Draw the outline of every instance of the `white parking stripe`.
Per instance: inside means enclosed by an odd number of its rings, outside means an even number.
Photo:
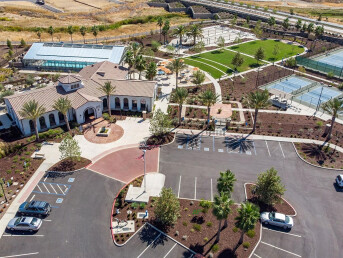
[[[39,187],[40,192],[42,192],[41,187],[40,189],[39,184],[37,184],[38,189]]]
[[[170,252],[174,249],[177,244],[176,242],[174,245],[167,253],[164,257],[164,258],[168,256]]]
[[[45,182],[47,178],[47,176],[46,176],[43,181]]]
[[[252,143],[254,148],[254,152],[256,156],[257,155],[255,145],[253,140]]]
[[[53,220],[49,220],[43,219],[43,221],[50,222]]]
[[[59,185],[57,185],[60,190],[64,196],[64,193],[62,189],[61,189]]]
[[[212,184],[213,186],[212,181],[212,177],[211,179],[211,201],[213,201],[213,187]]]
[[[263,229],[272,231],[285,234],[297,237],[302,237],[299,235],[293,234],[285,232],[275,230],[264,227],[263,228]]]
[[[64,193],[66,193],[67,192],[69,188],[65,185],[63,186],[65,186],[65,190]]]
[[[213,151],[215,151],[215,136],[213,136]]]
[[[44,237],[44,235],[35,235],[37,234],[33,235],[15,235],[7,234],[3,234],[3,236],[19,237]]]
[[[255,256],[259,258],[263,258],[262,257],[254,253]]]
[[[300,255],[296,254],[281,248],[275,246],[264,242],[262,240],[260,243],[267,245],[274,248],[285,252],[293,255],[298,257],[302,257]]]
[[[0,257],[0,258],[4,258],[19,257],[23,256],[36,255],[40,253],[38,252],[34,252],[36,253],[32,253],[20,254],[16,255],[4,256]]]
[[[197,181],[197,177],[195,177],[195,186],[194,199],[196,199],[196,187]]]
[[[49,194],[50,192],[44,183],[42,184],[48,192]]]
[[[49,184],[56,194],[57,194],[57,193],[52,184]]]
[[[267,141],[265,141],[267,148],[269,156],[271,157],[270,151],[268,146]]]
[[[30,200],[30,202],[34,199],[35,195],[34,194]]]
[[[154,240],[154,241],[149,244],[137,258],[141,257],[148,248],[161,236],[161,232]]]
[[[283,157],[285,158],[285,157],[280,141],[279,144]]]
[[[181,174],[180,176],[179,182],[178,193],[178,199],[180,195],[180,193],[181,179]]]

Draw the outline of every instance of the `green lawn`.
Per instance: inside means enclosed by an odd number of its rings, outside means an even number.
[[[199,68],[202,70],[206,71],[211,74],[214,78],[218,78],[222,75],[221,71],[226,74],[231,74],[233,71],[233,66],[231,62],[235,55],[234,51],[224,50],[223,52],[216,50],[213,51],[191,56],[185,59],[185,63]],[[238,68],[238,72],[242,72],[257,67],[257,61],[254,59],[243,55],[244,62],[242,66]],[[212,66],[216,67],[218,69],[214,69]],[[219,69],[220,71],[216,70]]]
[[[293,45],[284,43],[277,40],[258,40],[256,41],[249,42],[247,43],[243,43],[239,45],[230,47],[230,49],[244,53],[254,56],[258,48],[261,47],[265,50],[265,56],[264,60],[270,61],[271,62],[281,60],[282,58],[286,58],[304,52],[304,48],[300,46]],[[279,53],[275,56],[275,60],[274,57],[273,52],[275,44],[279,46]]]

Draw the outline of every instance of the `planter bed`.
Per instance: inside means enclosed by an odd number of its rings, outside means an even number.
[[[202,119],[206,120],[207,118],[207,109],[200,108],[186,107],[185,116],[187,118],[200,119]]]
[[[147,145],[162,145],[167,144],[173,141],[175,134],[170,132],[166,134],[158,137],[154,136],[150,136],[146,142]]]
[[[49,168],[48,171],[49,171],[68,172],[77,170],[85,167],[91,163],[91,160],[82,157],[81,156],[79,161],[70,159],[71,158],[67,158],[60,161]]]
[[[195,86],[185,87],[188,91],[188,97],[186,102],[188,102],[185,104],[196,105],[201,105],[201,103],[197,98],[201,93],[209,89],[214,92],[215,92],[214,84],[210,83],[208,84],[207,84],[199,86]],[[175,103],[171,97],[170,103]],[[173,94],[175,90],[173,90],[171,94],[171,95]]]
[[[256,196],[252,193],[252,188],[254,184],[246,184],[245,186],[246,188],[247,200],[259,206],[260,208],[260,212],[273,212],[271,211],[282,213],[284,214],[293,216],[297,214],[296,213],[294,209],[282,198],[281,202],[276,204],[272,206],[267,205],[259,201]]]
[[[325,145],[322,149],[319,149],[320,145],[305,143],[295,143],[295,145],[299,154],[303,159],[312,164],[319,166],[327,167],[330,168],[343,169],[343,153],[337,151],[329,146],[329,144]]]

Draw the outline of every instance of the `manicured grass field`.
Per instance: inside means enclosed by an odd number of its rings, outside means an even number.
[[[221,51],[215,50],[213,51],[204,53],[188,57],[185,59],[185,63],[199,68],[211,74],[215,79],[219,78],[223,75],[230,75],[233,71],[233,66],[231,62],[236,53],[228,50]],[[242,66],[238,68],[238,72],[240,72],[255,68],[258,66],[256,60],[247,56],[242,55],[244,62]]]
[[[230,47],[230,49],[244,53],[254,56],[259,47],[263,47],[265,54],[265,58],[263,59],[271,62],[281,60],[282,58],[286,58],[304,52],[304,48],[300,46],[293,45],[284,43],[277,40],[256,40],[258,41],[254,41]],[[275,56],[273,55],[274,45],[278,45],[279,49],[279,53]]]

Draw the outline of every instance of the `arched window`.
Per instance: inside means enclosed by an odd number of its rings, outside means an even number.
[[[133,99],[132,102],[132,108],[133,110],[137,110],[137,100]]]
[[[42,129],[46,129],[47,127],[45,120],[45,119],[43,116],[39,118],[40,128]]]
[[[121,108],[120,103],[120,99],[121,98],[117,97],[115,99],[115,109],[118,109],[116,108],[120,109]]]
[[[124,98],[124,109],[128,109],[129,107],[129,103],[127,98]]]
[[[146,109],[146,100],[145,99],[141,99],[140,103],[141,101],[141,111],[147,110]]]
[[[34,124],[32,120],[29,120],[30,130],[31,132],[35,132]]]
[[[104,98],[103,101],[103,109],[108,108],[108,103],[107,98]]]
[[[54,114],[50,114],[49,117],[50,126],[55,126],[56,124],[55,118]]]
[[[58,112],[59,122],[60,124],[64,123],[64,115],[60,112]]]

